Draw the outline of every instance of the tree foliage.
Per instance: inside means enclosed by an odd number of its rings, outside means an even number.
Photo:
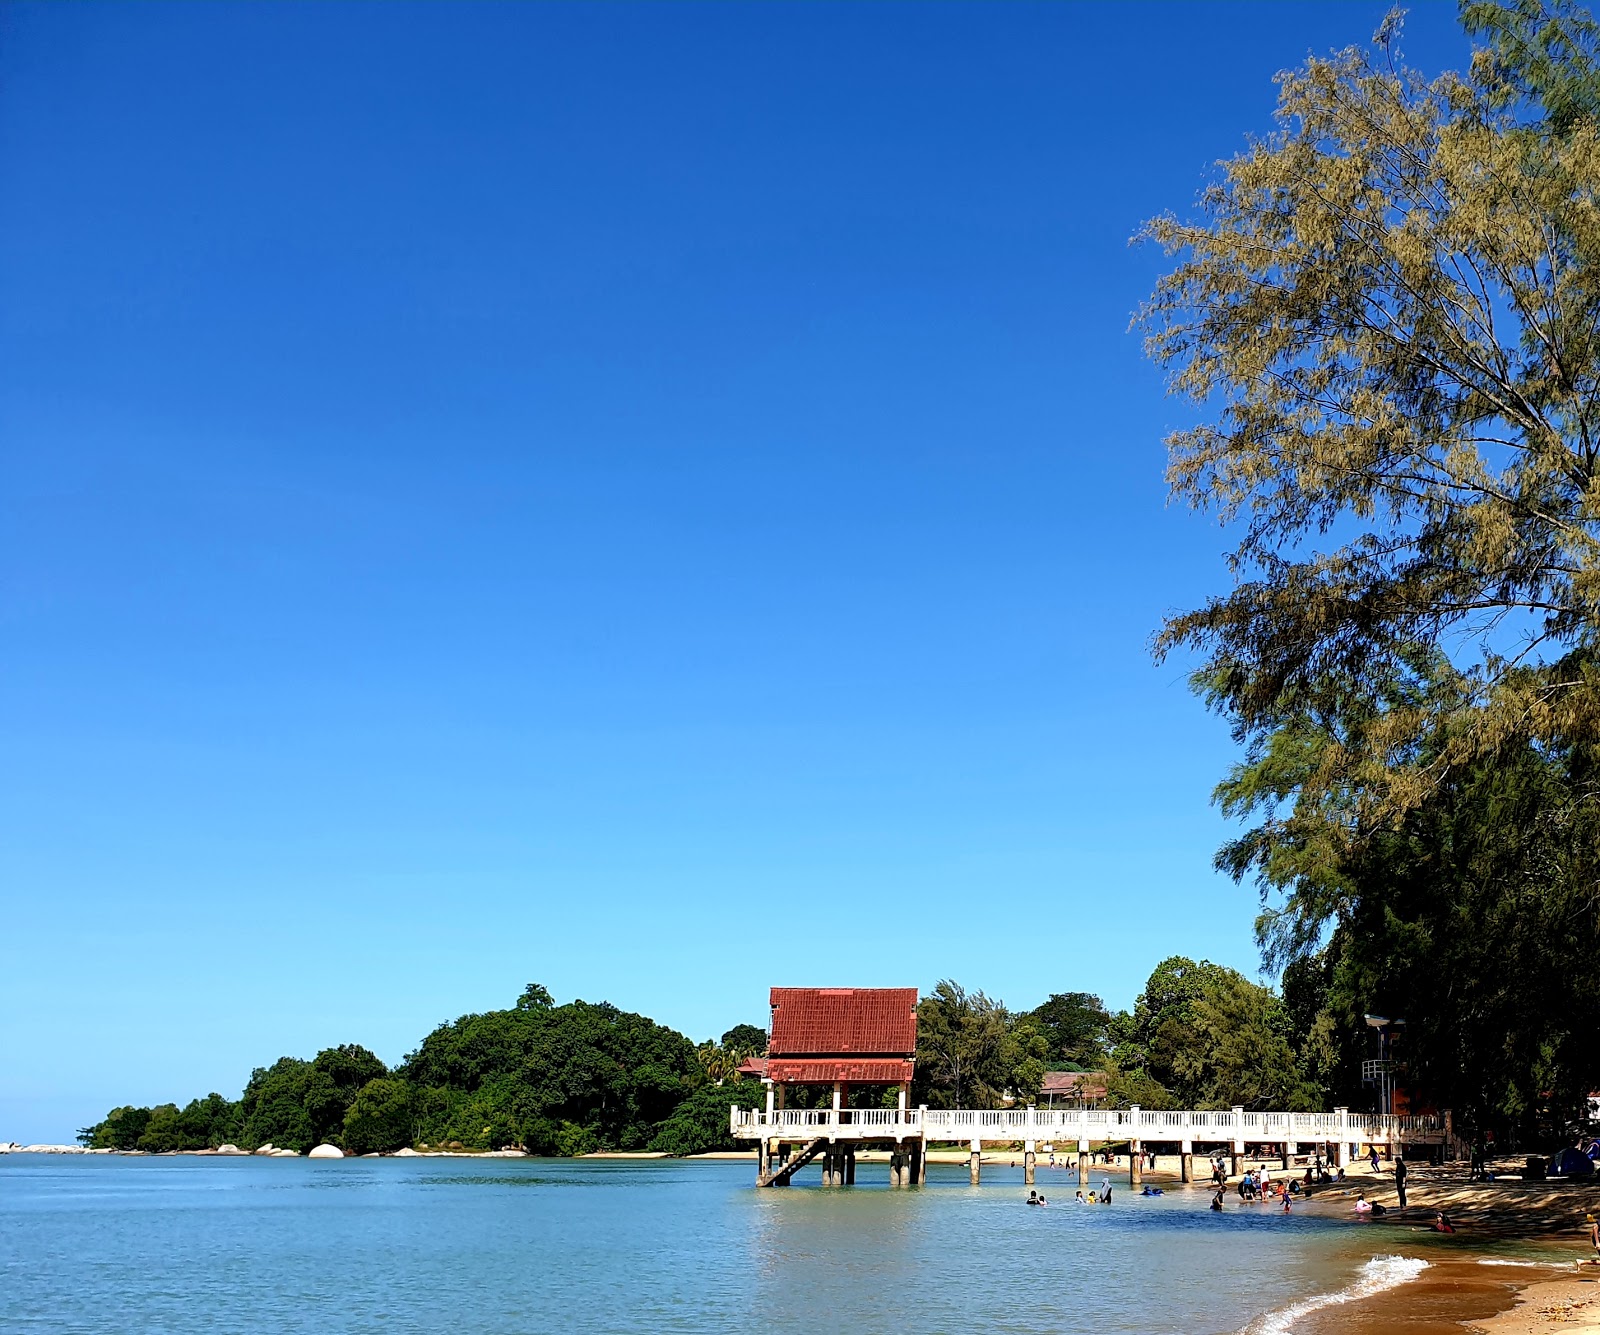
[[[729,1085],[709,1084],[701,1087],[681,1102],[671,1116],[664,1121],[647,1146],[650,1150],[676,1155],[686,1155],[739,1148],[730,1136],[730,1107],[741,1104],[743,1091],[738,1086],[750,1083],[736,1081]]]
[[[1108,1094],[1111,1103],[1154,1107],[1223,1108],[1234,1106],[1299,1109],[1314,1106],[1314,1091],[1304,1081],[1291,1038],[1289,1015],[1277,995],[1226,967],[1174,955],[1155,966],[1131,1013],[1117,1016],[1112,1027],[1115,1043]]]
[[[1393,15],[1371,50],[1351,49],[1281,77],[1278,131],[1223,165],[1192,218],[1161,217],[1144,230],[1177,260],[1140,314],[1150,352],[1201,413],[1168,440],[1173,493],[1236,527],[1233,589],[1166,623],[1156,652],[1197,651],[1196,688],[1231,721],[1245,755],[1216,791],[1224,813],[1246,827],[1218,853],[1219,867],[1262,888],[1258,937],[1269,965],[1282,968],[1286,1021],[1301,1078],[1319,1100],[1371,1101],[1359,1080],[1367,1011],[1406,1015],[1405,1079],[1412,1094],[1483,1123],[1530,1127],[1544,1106],[1571,1107],[1600,1077],[1593,1051],[1600,952],[1600,785],[1595,784],[1600,715],[1600,32],[1587,10],[1557,0],[1466,0],[1463,23],[1484,42],[1468,70],[1427,81],[1397,58]],[[1164,1060],[1152,1034],[1137,1069],[1183,1085],[1186,1062]],[[1191,1005],[1175,1050],[1193,1051],[1200,1011]]]
[[[1173,493],[1238,525],[1234,589],[1167,622],[1157,652],[1189,646],[1205,658],[1204,689],[1257,749],[1288,714],[1339,728],[1297,791],[1298,814],[1355,838],[1418,804],[1452,766],[1469,765],[1515,738],[1545,743],[1595,736],[1600,719],[1600,672],[1592,653],[1600,593],[1600,144],[1593,119],[1579,117],[1556,136],[1494,58],[1430,82],[1389,58],[1355,48],[1280,77],[1279,130],[1226,163],[1191,220],[1159,217],[1144,232],[1179,258],[1140,315],[1151,355],[1170,372],[1172,386],[1202,407],[1202,421],[1169,437]],[[1448,651],[1448,679],[1424,691],[1413,677],[1417,646]],[[1552,81],[1524,66],[1529,91]]]
[[[1031,1016],[1016,1015],[981,991],[970,992],[950,980],[942,980],[918,1006],[918,1040],[914,1098],[937,1107],[1000,1107],[1008,1095],[1018,1102],[1031,1102],[1036,1098],[1047,1067],[1049,1044]]]
[[[1099,996],[1082,992],[1055,993],[1030,1013],[1029,1017],[1046,1041],[1049,1061],[1082,1070],[1098,1069],[1103,1063],[1107,1052],[1108,1032],[1111,1016]]]

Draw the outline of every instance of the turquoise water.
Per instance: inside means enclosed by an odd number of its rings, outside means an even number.
[[[756,1191],[749,1162],[404,1159],[340,1160],[0,1156],[0,1329],[30,1332],[642,1332],[722,1330],[952,1332],[1226,1332],[1239,1330],[1263,1309],[1239,1269],[1270,1276],[1278,1294],[1312,1294],[1345,1283],[1370,1253],[1345,1220],[1254,1208],[1211,1214],[1201,1191],[1140,1199],[1117,1180],[1110,1208],[1070,1206],[1076,1175],[1040,1173],[1051,1208],[1025,1208],[1021,1169],[986,1169],[983,1187],[969,1188],[965,1168],[930,1167],[927,1188],[890,1192],[884,1165],[862,1165],[856,1188]]]

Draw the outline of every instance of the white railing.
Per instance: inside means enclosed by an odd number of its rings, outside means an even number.
[[[730,1109],[731,1134],[746,1139],[798,1134],[855,1139],[917,1135],[929,1140],[968,1141],[1095,1141],[1118,1140],[1255,1143],[1441,1140],[1447,1134],[1444,1116],[1350,1114],[1343,1110],[1321,1113],[1227,1110],[1055,1109],[940,1110],[920,1109],[801,1109],[765,1111]]]

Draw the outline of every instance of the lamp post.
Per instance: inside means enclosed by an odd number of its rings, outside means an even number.
[[[1368,1013],[1363,1016],[1366,1024],[1377,1031],[1379,1039],[1379,1059],[1376,1065],[1380,1102],[1380,1112],[1386,1115],[1393,1113],[1393,1085],[1390,1054],[1393,1030],[1405,1027],[1405,1020]]]

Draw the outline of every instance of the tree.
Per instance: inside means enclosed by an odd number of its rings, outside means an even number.
[[[1302,1078],[1292,1046],[1287,1012],[1275,994],[1226,967],[1175,955],[1156,965],[1131,1014],[1117,1017],[1109,1100],[1155,1107],[1221,1108],[1233,1106],[1288,1108],[1311,1107],[1315,1097]]]
[[[729,1085],[706,1085],[689,1095],[662,1124],[648,1145],[649,1150],[676,1155],[686,1155],[739,1148],[731,1137],[729,1109],[741,1102],[740,1086],[748,1083],[740,1081]]]
[[[1181,258],[1140,313],[1150,353],[1204,417],[1168,438],[1174,494],[1243,527],[1230,559],[1239,580],[1233,590],[1169,621],[1157,639],[1157,655],[1188,647],[1203,657],[1202,686],[1254,754],[1288,716],[1342,726],[1296,791],[1297,813],[1347,843],[1389,826],[1459,767],[1469,766],[1513,738],[1550,746],[1600,735],[1600,670],[1593,653],[1600,596],[1600,288],[1600,154],[1582,90],[1596,78],[1590,45],[1549,41],[1513,4],[1496,55],[1429,83],[1392,59],[1354,48],[1280,77],[1279,131],[1228,162],[1191,222],[1162,216],[1142,233]],[[1425,691],[1415,675],[1417,647],[1447,652],[1445,678]],[[1559,108],[1529,102],[1562,89]]]
[[[89,1148],[129,1150],[136,1149],[152,1118],[152,1109],[129,1106],[113,1108],[101,1122],[79,1133],[80,1139],[86,1136]]]
[[[349,1153],[389,1152],[410,1145],[413,1139],[413,1100],[411,1087],[401,1079],[381,1077],[368,1081],[357,1093],[344,1115],[342,1146]]]
[[[739,1024],[722,1034],[721,1044],[724,1048],[742,1052],[748,1055],[761,1055],[767,1051],[768,1043],[767,1031],[763,1028],[747,1024]]]
[[[1049,1051],[1047,1041],[1030,1017],[1013,1016],[1002,1003],[989,998],[981,991],[970,993],[950,980],[941,980],[930,995],[919,1002],[915,1097],[939,1107],[999,1107],[1008,1095],[1019,1101],[1033,1101],[1042,1083]]]
[[[1312,825],[1263,822],[1224,848],[1218,862],[1239,877],[1254,871],[1271,900],[1261,915],[1257,932],[1268,958],[1283,964],[1284,1002],[1304,1073],[1330,1098],[1360,1107],[1373,1097],[1360,1083],[1360,1060],[1372,1056],[1362,1015],[1371,1011],[1406,1018],[1403,1084],[1416,1097],[1456,1110],[1465,1124],[1536,1134],[1541,1120],[1575,1115],[1600,1076],[1592,1035],[1600,1029],[1600,934],[1596,922],[1596,885],[1600,883],[1600,825],[1594,748],[1542,748],[1515,739],[1472,767],[1458,768],[1395,825],[1352,847],[1327,846]],[[1279,790],[1290,790],[1327,738],[1297,720],[1292,743],[1274,736],[1259,762],[1238,767],[1220,789],[1226,804],[1241,814],[1256,813]]]
[[[420,1139],[460,1139],[464,1145],[522,1142],[546,1152],[580,1152],[570,1147],[634,1149],[642,1147],[690,1090],[705,1079],[692,1044],[681,1034],[605,1003],[572,1002],[561,1006],[531,1005],[467,1016],[436,1028],[406,1060],[399,1074],[428,1095],[418,1124]]]
[[[1051,1061],[1063,1061],[1078,1069],[1098,1069],[1105,1059],[1110,1016],[1098,995],[1081,992],[1052,994],[1047,1001],[1030,1013],[1030,1017],[1046,1040]]]

